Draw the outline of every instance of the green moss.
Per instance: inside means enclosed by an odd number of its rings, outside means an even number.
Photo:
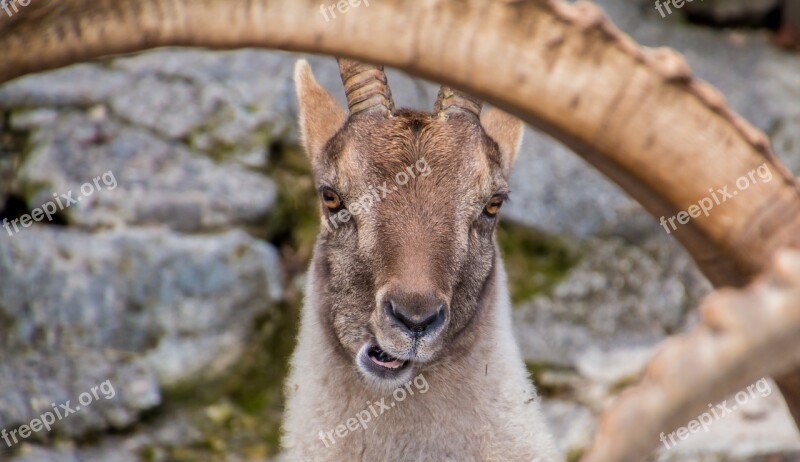
[[[283,303],[275,307],[261,324],[253,349],[246,357],[242,365],[242,372],[225,384],[226,393],[236,405],[247,413],[271,424],[261,426],[259,432],[272,449],[278,449],[280,423],[284,405],[283,383],[289,368],[289,360],[293,351],[297,334],[300,306]]]
[[[294,346],[298,323],[299,307],[281,303],[272,308],[267,315],[257,321],[257,329],[240,361],[225,378],[209,383],[186,384],[180,387],[164,390],[164,406],[160,411],[161,415],[172,415],[179,410],[187,416],[192,427],[202,435],[201,439],[189,446],[146,448],[140,455],[145,460],[153,460],[158,452],[166,452],[170,461],[187,462],[221,460],[235,456],[239,460],[260,460],[278,453],[282,415],[284,407],[283,383],[289,367],[289,359]]]
[[[571,390],[564,387],[554,386],[543,379],[543,374],[548,371],[567,373],[574,373],[573,369],[564,366],[547,363],[526,362],[526,367],[540,395],[551,398],[556,397],[563,397],[570,394]]]
[[[10,315],[11,311],[0,304],[0,338],[9,338],[15,330],[16,326],[16,319]]]
[[[6,194],[12,193],[16,193],[18,188],[17,172],[29,156],[33,148],[31,141],[32,132],[29,130],[23,130],[12,128],[12,120],[16,115],[25,111],[22,109],[16,109],[12,111],[0,112],[0,199],[3,199]],[[0,209],[4,205],[0,201]]]
[[[566,462],[579,462],[582,458],[584,453],[584,449],[580,448],[570,448],[567,453],[565,459]]]
[[[609,387],[609,394],[613,394],[615,395],[619,393],[625,389],[631,386],[635,385],[639,382],[639,378],[638,373],[630,376],[624,377],[620,379]]]
[[[578,259],[577,251],[562,240],[515,223],[501,222],[497,234],[498,241],[502,250],[507,271],[512,300],[516,304],[529,299],[535,295],[549,290],[566,275]]]
[[[547,369],[547,365],[540,363],[526,362],[526,366],[531,377],[531,378],[540,390],[540,394],[542,392],[541,388],[541,374]]]
[[[280,427],[284,406],[283,384],[288,371],[290,357],[295,344],[302,298],[288,283],[285,292],[287,301],[277,304],[264,316],[256,321],[254,337],[248,341],[249,348],[242,356],[240,361],[225,379],[212,383],[192,384],[165,391],[165,403],[189,411],[192,425],[203,434],[202,441],[190,447],[159,448],[168,452],[169,460],[180,462],[187,461],[225,460],[234,456],[242,460],[261,460],[279,452]],[[265,172],[277,183],[278,197],[272,211],[250,229],[251,234],[269,241],[280,250],[283,268],[288,282],[307,269],[319,226],[316,193],[304,153],[297,147],[277,144],[271,146],[268,166]],[[151,448],[146,451],[152,455],[156,449]]]
[[[182,140],[186,145],[204,154],[217,163],[228,161],[234,154],[242,152],[244,146],[255,148],[268,145],[273,133],[271,127],[266,125],[261,125],[255,128],[246,139],[232,144],[210,134],[218,127],[231,122],[234,115],[228,112],[221,112],[216,114],[201,125],[196,127],[184,136]]]
[[[313,248],[319,229],[319,214],[317,194],[307,157],[301,148],[290,145],[276,144],[271,147],[266,173],[277,183],[278,195],[274,208],[261,224],[264,238],[280,249],[284,265],[288,272],[296,274],[305,270],[311,258]]]

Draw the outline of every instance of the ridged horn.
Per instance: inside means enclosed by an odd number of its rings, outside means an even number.
[[[479,117],[482,109],[482,101],[458,90],[443,85],[440,88],[434,108],[434,112],[440,116],[457,111],[464,112]]]
[[[369,111],[382,111],[386,116],[394,114],[394,104],[383,66],[377,66],[343,58],[338,58],[339,68],[351,115],[357,114]]]

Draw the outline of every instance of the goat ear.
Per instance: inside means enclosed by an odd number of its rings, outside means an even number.
[[[332,95],[317,82],[306,60],[299,60],[295,67],[294,77],[299,105],[299,123],[302,142],[307,153],[313,163],[317,161],[325,145],[344,124],[348,116],[344,109],[336,102]]]
[[[509,175],[512,167],[517,155],[521,144],[523,132],[523,123],[519,119],[493,107],[486,110],[481,117],[481,123],[485,131],[498,145],[501,155],[501,163],[505,177]]]

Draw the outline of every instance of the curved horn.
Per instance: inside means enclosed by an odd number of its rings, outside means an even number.
[[[440,89],[434,109],[435,113],[441,116],[454,111],[461,111],[479,117],[482,107],[482,101],[468,95],[458,90],[442,85]]]
[[[387,115],[392,115],[394,111],[394,104],[383,66],[371,65],[348,59],[338,58],[339,69],[347,98],[351,115],[373,110],[378,110]]]

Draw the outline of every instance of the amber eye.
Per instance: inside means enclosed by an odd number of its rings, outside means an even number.
[[[340,197],[336,192],[328,188],[326,188],[321,191],[321,196],[324,204],[330,211],[334,212],[338,211],[343,208],[343,202]]]
[[[501,194],[497,194],[491,198],[485,207],[484,212],[487,216],[491,217],[495,217],[504,203],[505,196]]]

